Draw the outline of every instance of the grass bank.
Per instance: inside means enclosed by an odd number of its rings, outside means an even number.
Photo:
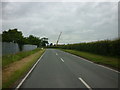
[[[6,65],[10,65],[9,64],[14,62],[20,60],[25,57],[35,53],[36,52],[40,50],[40,48],[37,48],[37,49],[29,51],[20,52],[15,54],[11,54],[2,56],[2,67],[5,67]]]
[[[82,57],[95,63],[101,64],[109,67],[114,69],[119,70],[120,68],[120,66],[118,64],[118,59],[120,58],[116,57],[104,56],[91,53],[78,51],[74,50],[60,49],[66,52],[68,52],[75,55]]]
[[[37,49],[32,51],[26,52],[26,56],[23,55],[23,53],[25,54],[25,52],[23,52],[20,53],[21,56],[22,54],[24,58],[18,60],[17,58],[15,61],[15,62],[10,63],[5,66],[2,71],[2,77],[3,75],[2,79],[3,77],[2,84],[2,88],[12,88],[22,77],[23,79],[23,77],[26,73],[26,72],[30,71],[29,70],[38,59],[44,52],[46,50],[43,49],[39,50],[41,49]],[[19,56],[19,54],[17,54],[13,57]]]

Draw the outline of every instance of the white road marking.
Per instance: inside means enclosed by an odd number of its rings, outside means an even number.
[[[120,73],[119,71],[115,70],[105,66],[95,63],[91,61],[87,60],[84,58],[77,56],[73,54],[69,53],[70,54],[75,57],[82,59],[90,63],[92,63],[102,67],[110,70],[115,72]]]
[[[57,52],[56,55],[58,55]]]
[[[64,62],[64,61],[61,57],[61,61]]]
[[[83,79],[79,77],[78,79],[90,90],[92,90],[92,89]]]
[[[94,63],[94,62],[87,60],[81,57],[80,58],[90,63]]]
[[[120,73],[120,72],[110,68],[99,64],[95,64],[97,65],[104,68],[108,69],[115,72]]]
[[[82,59],[90,63],[94,63],[94,62],[87,60],[86,59],[79,56],[77,56],[73,54],[72,55],[72,56]]]
[[[18,85],[15,90],[19,90],[17,89],[20,88],[20,87],[30,74],[34,69],[43,56],[45,53],[44,51],[44,53],[38,60],[31,69],[27,74]]]

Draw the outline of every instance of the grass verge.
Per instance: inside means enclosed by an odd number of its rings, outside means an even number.
[[[116,57],[104,56],[99,55],[91,53],[78,51],[74,50],[72,50],[60,49],[62,50],[69,53],[82,57],[95,63],[101,64],[107,66],[116,70],[119,70],[120,68],[120,66],[118,64],[118,59],[120,59]]]
[[[2,56],[2,67],[3,67],[10,64],[11,63],[12,63],[21,59],[34,53],[40,50],[40,48],[37,48],[37,49],[29,51],[20,52],[15,54],[11,54]]]
[[[42,50],[39,49],[39,51],[36,50],[36,54],[34,51],[34,54],[28,56],[22,59],[12,63],[3,68],[2,73],[3,78],[2,83],[2,88],[12,88],[16,82],[17,81],[22,78],[25,74],[25,73],[29,71],[29,70],[38,59],[44,52],[45,50],[44,49]]]

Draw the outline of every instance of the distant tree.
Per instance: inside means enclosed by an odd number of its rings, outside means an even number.
[[[34,35],[29,35],[29,36],[26,41],[27,41],[28,44],[37,45],[37,47],[39,47],[41,42],[41,39],[38,37],[32,36]]]
[[[50,46],[53,46],[53,43],[50,43]]]
[[[2,34],[0,34],[0,43],[2,40]]]
[[[25,44],[29,44],[28,37],[24,37],[23,40],[24,45]]]
[[[46,46],[48,43],[48,38],[43,37],[42,39],[41,37],[41,46]]]

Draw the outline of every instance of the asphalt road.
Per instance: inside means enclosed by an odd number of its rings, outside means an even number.
[[[30,74],[24,81],[20,87],[21,88],[87,88],[91,90],[93,88],[118,88],[118,72],[108,69],[110,68],[103,67],[97,64],[90,62],[89,61],[74,55],[58,50],[52,49],[47,49],[43,56],[38,63],[34,69]]]

